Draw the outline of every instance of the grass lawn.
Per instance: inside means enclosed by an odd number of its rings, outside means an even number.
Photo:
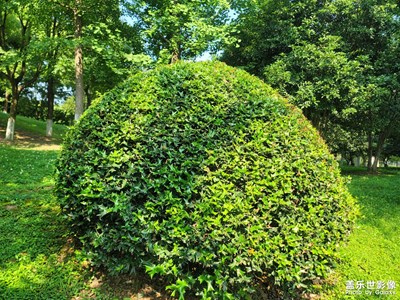
[[[4,140],[8,117],[4,112],[0,112],[0,143],[14,146],[18,148],[26,148],[40,150],[55,150],[60,149],[60,144],[64,135],[68,129],[66,126],[58,124],[53,124],[53,135],[51,138],[45,137],[46,127],[46,123],[42,121],[37,120],[21,116],[17,116],[15,130],[15,140],[12,142]]]
[[[67,230],[60,219],[56,201],[52,194],[52,190],[54,183],[52,177],[53,165],[57,155],[57,151],[40,151],[17,149],[7,146],[0,146],[0,242],[2,246],[0,250],[0,299],[70,299],[82,289],[82,278],[80,268],[75,259],[66,259],[67,253],[62,253],[66,241],[63,235]]]
[[[42,121],[29,118],[22,116],[17,116],[16,125],[16,131],[28,132],[34,135],[39,136],[44,135],[46,131],[46,123]],[[57,124],[53,124],[53,138],[59,142],[61,141],[62,137],[65,133],[67,131],[67,127],[63,125]],[[0,127],[5,128],[7,123],[8,118],[8,114],[4,113],[5,112],[0,112]]]
[[[359,200],[362,215],[359,219],[346,247],[342,248],[341,253],[344,261],[338,266],[337,273],[330,279],[336,283],[335,289],[325,299],[400,299],[400,174],[400,170],[381,170],[379,175],[372,175],[366,174],[365,170],[356,169],[353,171],[347,170],[343,173],[351,174],[352,180],[349,186],[350,192]],[[356,293],[362,291],[362,295],[346,295],[346,283],[351,284],[347,281],[353,281]],[[379,295],[380,292],[384,293],[393,291],[396,295]],[[395,284],[395,289],[388,289],[388,281],[389,286]],[[362,289],[357,291],[357,281]],[[379,284],[385,286],[378,289]]]
[[[167,299],[160,284],[132,277],[107,278],[99,273],[93,273],[84,257],[68,240],[68,229],[60,216],[57,201],[53,195],[53,182],[54,163],[59,152],[51,148],[21,147],[19,143],[7,144],[0,139],[0,299],[14,300],[33,299],[66,299],[70,300],[95,299]],[[324,287],[321,291],[322,299],[400,299],[400,170],[382,171],[381,175],[370,175],[357,171],[350,172],[352,180],[349,186],[351,193],[358,198],[362,209],[362,215],[346,247],[342,248],[341,253],[344,259],[337,267],[337,271],[330,276],[329,281],[333,286],[328,289]],[[37,124],[37,128],[41,128],[36,134],[43,129],[44,123],[29,122],[28,118],[23,126],[24,118],[17,118],[17,130],[31,132],[30,124]],[[351,280],[357,288],[357,280],[366,286],[361,289],[362,295],[350,296],[346,294],[346,286]],[[395,291],[397,295],[375,295],[376,291]],[[377,289],[378,282],[386,284],[385,288]],[[63,128],[57,133],[60,137],[67,129]],[[388,289],[388,282],[397,286],[393,289]],[[0,127],[4,126],[4,118],[0,117]],[[372,291],[372,296],[365,295],[368,291]],[[367,289],[367,281],[369,286],[376,289]]]

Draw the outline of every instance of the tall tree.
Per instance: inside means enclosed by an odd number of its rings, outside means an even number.
[[[76,102],[75,111],[75,122],[79,119],[83,113],[84,109],[84,92],[83,69],[83,52],[81,40],[82,39],[83,21],[83,14],[84,10],[82,0],[75,0],[74,5],[72,6],[74,25],[75,29],[74,34],[75,42],[76,42],[74,58],[75,58],[75,98]]]
[[[343,105],[352,109],[343,111],[352,113],[353,118],[347,118],[346,125],[350,132],[357,132],[357,137],[368,136],[369,152],[369,169],[376,170],[378,159],[372,164],[372,157],[379,157],[386,139],[398,122],[398,82],[399,66],[398,62],[399,48],[400,16],[398,0],[347,0],[333,1],[305,0],[295,1],[283,0],[273,1],[269,0],[247,1],[239,0],[235,2],[238,15],[236,22],[237,31],[236,36],[239,41],[240,48],[229,47],[225,50],[223,59],[230,64],[243,67],[261,77],[266,67],[269,81],[289,94],[293,93],[295,101],[320,129],[320,109],[325,107],[332,112],[340,112]],[[334,51],[329,51],[320,45],[321,38],[337,36],[340,42]],[[328,114],[327,121],[334,127],[341,125],[344,120],[335,114]],[[359,68],[350,67],[355,63],[362,65],[362,73]],[[326,75],[333,71],[331,77]],[[321,132],[327,136],[327,132]]]
[[[52,5],[54,6],[45,6],[47,9],[43,11],[41,16],[42,22],[41,21],[42,30],[45,32],[47,49],[43,53],[43,58],[45,67],[41,80],[46,82],[47,86],[47,90],[46,94],[47,104],[46,129],[46,136],[51,137],[53,129],[54,105],[57,87],[60,81],[57,76],[55,69],[60,55],[60,51],[62,51],[63,39],[63,35],[68,33],[67,30],[68,19],[65,18],[60,7]]]
[[[10,111],[7,125],[6,136],[6,140],[13,140],[17,113],[17,106],[20,94],[24,89],[32,85],[38,79],[42,64],[39,58],[40,41],[41,35],[35,31],[38,20],[35,16],[39,13],[37,5],[28,1],[19,1],[15,0],[3,2],[0,8],[0,45],[2,50],[0,54],[0,77],[8,81],[11,91],[11,100]]]
[[[64,9],[64,13],[70,17],[74,39],[74,55],[75,77],[75,122],[79,119],[83,112],[85,107],[85,90],[90,93],[90,88],[85,84],[84,61],[84,52],[89,53],[94,53],[93,48],[97,46],[99,50],[99,45],[104,46],[103,50],[107,48],[107,41],[104,43],[99,42],[94,36],[91,36],[95,30],[100,29],[110,33],[109,41],[119,34],[115,31],[120,23],[121,11],[119,1],[115,0],[111,1],[103,0],[99,1],[91,0],[46,0],[56,4],[60,7]],[[115,52],[112,47],[108,47],[108,52]],[[90,94],[88,95],[90,101]]]
[[[325,1],[315,0],[302,0],[298,1],[282,0],[259,0],[255,1],[237,0],[233,2],[233,8],[237,15],[232,25],[234,28],[233,34],[238,43],[228,45],[224,50],[222,60],[231,65],[239,66],[256,75],[262,76],[264,68],[275,61],[278,56],[283,53],[289,53],[291,50],[291,46],[306,41],[312,43],[316,43],[320,37],[324,35],[324,27],[316,19],[319,11]]]
[[[365,73],[365,80],[376,87],[370,93],[369,100],[365,105],[360,117],[366,119],[365,130],[368,134],[369,153],[368,167],[372,172],[377,170],[378,161],[381,156],[385,141],[399,124],[399,113],[400,99],[399,95],[400,85],[399,79],[400,66],[398,59],[400,52],[400,17],[400,10],[398,1],[364,0],[348,1],[342,0],[327,6],[327,12],[334,16],[330,24],[331,30],[342,37],[345,46],[344,50],[353,57],[363,55],[366,59],[366,63],[370,66]]]
[[[85,88],[85,92],[87,99],[87,105],[88,107],[94,97],[107,91],[122,81],[133,71],[129,62],[129,58],[135,56],[143,51],[141,43],[137,31],[127,24],[116,19],[112,25],[103,23],[93,24],[86,27],[86,37],[84,40],[86,55],[85,72],[84,76]]]
[[[229,42],[228,27],[226,23],[230,6],[228,0],[217,0],[197,1],[189,0],[179,1],[173,0],[161,1],[148,0],[144,1],[126,1],[126,6],[132,17],[132,19],[143,31],[143,37],[145,42],[148,46],[149,54],[168,63],[172,63],[180,59],[188,59],[196,57],[207,50],[212,51],[216,51],[220,45]]]
[[[337,127],[350,129],[353,124],[352,119],[360,106],[358,101],[362,101],[366,88],[359,83],[362,76],[363,68],[362,62],[350,59],[345,53],[340,51],[341,43],[339,38],[334,36],[324,36],[315,44],[305,42],[296,46],[292,46],[292,51],[287,54],[283,54],[272,64],[265,68],[264,77],[266,82],[279,89],[282,94],[287,96],[290,101],[302,109],[305,115],[319,131],[333,149],[341,137],[332,133],[340,131]]]

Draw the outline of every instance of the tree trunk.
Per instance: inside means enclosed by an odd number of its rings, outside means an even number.
[[[5,139],[10,141],[14,140],[15,126],[17,111],[17,106],[19,95],[18,87],[16,83],[12,83],[12,99],[10,108],[10,112],[7,124],[6,135]]]
[[[10,115],[8,119],[6,131],[6,135],[5,139],[10,141],[14,140],[15,126],[15,117],[13,117]]]
[[[78,46],[75,51],[75,84],[76,88],[75,95],[76,100],[75,115],[75,121],[79,120],[79,119],[83,113],[84,109],[84,97],[83,66],[83,62],[82,47]]]
[[[4,103],[3,110],[4,113],[8,113],[8,106],[10,101],[11,95],[7,89],[5,92],[5,99]]]
[[[75,110],[75,121],[79,120],[79,119],[83,113],[84,109],[84,92],[83,69],[83,56],[82,45],[80,44],[80,40],[82,36],[82,16],[79,8],[81,5],[81,0],[75,0],[76,7],[74,11],[75,31],[75,36],[74,34],[75,39],[78,43],[75,49],[75,84],[76,88],[75,93],[75,101],[76,105]]]
[[[91,95],[89,86],[87,86],[85,90],[85,91],[87,102],[86,108],[89,108],[92,102],[92,97]]]
[[[372,148],[372,133],[371,130],[368,134],[368,162],[367,167],[368,171],[371,171],[372,169],[372,155],[373,157]]]
[[[170,62],[170,64],[174,64],[178,62],[180,58],[179,55],[179,53],[174,51],[172,54]]]
[[[52,136],[53,128],[53,124],[54,104],[55,93],[54,84],[54,79],[55,78],[51,77],[48,80],[47,87],[47,91],[48,109],[47,113],[46,130],[46,134],[47,138]]]
[[[388,134],[387,130],[384,130],[384,131],[380,133],[378,140],[377,148],[375,158],[372,167],[372,172],[377,172],[377,169],[380,156],[381,156],[385,140],[386,140],[387,132]]]
[[[181,58],[181,56],[182,52],[180,43],[172,39],[171,43],[172,49],[172,53],[170,61],[170,64],[174,64],[178,62]]]

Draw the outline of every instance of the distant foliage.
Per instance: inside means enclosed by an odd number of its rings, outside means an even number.
[[[355,203],[345,187],[334,159],[317,133],[300,112],[260,80],[244,72],[219,63],[179,63],[136,75],[94,103],[68,136],[58,163],[56,190],[64,213],[70,220],[72,229],[92,258],[93,265],[103,266],[115,273],[145,270],[151,277],[161,275],[170,283],[167,288],[180,299],[194,294],[203,299],[237,299],[248,298],[258,284],[269,285],[282,295],[293,295],[310,285],[311,280],[324,276],[334,260],[337,244],[348,234],[355,216]]]

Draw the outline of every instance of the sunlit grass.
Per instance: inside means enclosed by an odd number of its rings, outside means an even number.
[[[335,290],[325,299],[400,299],[400,176],[400,172],[394,169],[387,171],[382,170],[380,175],[369,175],[357,172],[352,174],[352,181],[349,187],[352,194],[357,197],[361,206],[362,217],[358,220],[357,225],[349,240],[348,245],[340,250],[343,260],[333,277],[336,282]],[[346,281],[353,281],[356,286],[357,281],[362,281],[366,285],[369,280],[374,288],[361,288],[362,295],[346,296]],[[386,284],[390,281],[395,282],[397,288],[393,289],[383,288],[378,290],[377,286],[379,281]],[[380,291],[397,293],[394,295],[377,295]],[[370,291],[373,295],[367,295]]]
[[[9,146],[0,145],[0,246],[0,295],[0,299],[70,299],[84,287],[84,281],[79,263],[74,256],[67,257],[61,253],[67,244],[66,233],[67,229],[59,213],[59,208],[52,192],[54,184],[53,178],[54,162],[58,154],[56,151],[39,151],[15,149]]]
[[[15,130],[20,131],[28,132],[40,136],[45,136],[46,130],[46,122],[29,118],[22,116],[17,116]],[[68,129],[67,126],[59,124],[53,124],[53,139],[60,141],[65,134]],[[8,115],[3,112],[0,112],[0,127],[6,128],[7,125]]]

